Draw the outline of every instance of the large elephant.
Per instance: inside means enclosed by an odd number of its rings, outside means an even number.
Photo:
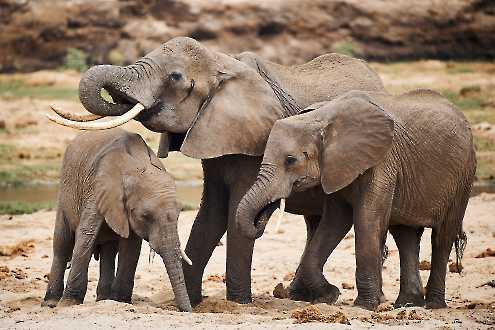
[[[432,228],[432,268],[426,288],[426,307],[431,308],[445,307],[445,286],[446,268],[452,246],[455,241],[458,260],[462,253],[464,238],[462,223],[476,169],[476,161],[471,130],[465,117],[443,96],[428,90],[420,90],[397,96],[380,93],[350,92],[330,102],[323,102],[308,108],[306,113],[277,121],[270,134],[258,178],[238,205],[237,222],[240,232],[251,239],[260,234],[256,226],[261,211],[296,192],[318,187],[326,193],[322,218],[299,269],[299,275],[304,285],[321,292],[318,297],[334,299],[322,271],[324,263],[342,238],[342,229],[354,225],[356,253],[356,280],[358,295],[355,304],[374,310],[380,302],[381,288],[381,249],[389,225],[399,249],[401,266],[400,293],[395,305],[424,305],[425,299],[418,269],[419,243],[424,227]]]
[[[227,230],[227,250],[226,273],[227,299],[243,303],[251,302],[251,265],[254,240],[244,238],[235,230],[234,221],[238,202],[255,180],[269,133],[275,121],[296,114],[303,108],[315,102],[330,100],[350,90],[383,91],[383,86],[379,77],[364,61],[337,54],[322,55],[305,64],[288,67],[265,61],[251,53],[243,53],[235,57],[209,50],[193,39],[178,37],[167,42],[130,66],[124,67],[108,65],[96,66],[87,71],[80,82],[80,99],[85,108],[92,113],[101,116],[119,116],[108,121],[105,126],[115,126],[134,117],[150,130],[161,133],[159,156],[165,157],[169,151],[179,151],[190,157],[201,159],[204,172],[204,184],[202,201],[185,250],[193,262],[192,268],[184,263],[184,272],[188,291],[192,304],[197,304],[202,300],[201,291],[203,271],[220,238]],[[306,216],[309,240],[320,216],[320,205],[323,195],[319,190],[313,190],[314,206],[305,202],[307,195],[293,195],[287,202],[288,211]],[[101,96],[102,87],[113,97],[114,103],[107,102]],[[82,128],[102,128],[92,122],[74,125]],[[274,208],[264,214],[269,217]]]
[[[60,298],[63,305],[70,305],[82,303],[86,293],[88,277],[88,266],[93,252],[100,258],[100,277],[97,289],[97,300],[108,299],[131,302],[135,273],[140,253],[142,239],[147,240],[152,248],[161,256],[170,279],[178,308],[182,311],[192,311],[183,275],[181,257],[188,259],[181,251],[177,228],[179,210],[177,206],[174,180],[165,170],[160,161],[139,135],[126,132],[120,129],[115,129],[110,131],[81,134],[70,143],[65,153],[61,174],[61,180],[53,242],[53,251],[54,255],[47,289],[43,305],[53,307],[57,305]],[[64,291],[64,274],[67,262],[72,259],[71,268]],[[115,276],[115,258],[118,251],[118,268]]]

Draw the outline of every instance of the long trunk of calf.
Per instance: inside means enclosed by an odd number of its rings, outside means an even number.
[[[253,185],[241,200],[238,207],[236,219],[238,228],[243,235],[249,238],[254,239],[261,236],[267,223],[269,217],[276,207],[276,205],[272,205],[272,201],[273,195],[272,190],[274,186],[274,178],[273,171],[269,168],[262,166],[258,177]],[[257,218],[263,210],[262,216]],[[270,208],[265,210],[266,207]]]
[[[166,241],[164,245],[163,252],[160,252],[166,268],[175,297],[176,304],[180,311],[185,311],[190,312],[192,309],[186,287],[182,267],[182,262],[179,248],[180,244],[177,234],[171,234],[171,231],[168,231]],[[177,230],[175,227],[175,233]]]

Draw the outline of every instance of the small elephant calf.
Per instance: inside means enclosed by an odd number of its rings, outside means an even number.
[[[309,188],[320,187],[327,194],[319,226],[308,241],[298,272],[302,287],[308,291],[305,295],[318,302],[334,302],[340,291],[325,280],[321,270],[329,255],[354,224],[355,233],[357,305],[374,310],[381,301],[382,274],[381,269],[382,248],[388,228],[394,237],[400,253],[401,273],[400,292],[394,306],[416,305],[437,308],[445,307],[445,289],[446,267],[453,244],[460,259],[465,240],[462,224],[476,169],[476,161],[472,135],[467,119],[448,100],[433,91],[418,90],[398,96],[372,92],[350,92],[336,99],[309,107],[305,113],[277,121],[270,134],[257,180],[239,203],[236,219],[240,230],[246,237],[255,238],[260,225],[257,218],[262,210],[289,196],[294,191],[304,191]],[[432,228],[432,266],[424,297],[418,266],[419,244],[424,227]]]
[[[174,291],[176,303],[181,311],[192,311],[184,280],[181,257],[189,261],[180,248],[177,226],[179,212],[176,200],[175,185],[172,177],[167,173],[159,160],[139,135],[126,132],[118,128],[105,131],[81,133],[69,145],[65,153],[62,169],[53,244],[53,261],[43,305],[53,307],[61,300],[60,305],[70,305],[82,303],[86,294],[88,278],[88,266],[93,253],[100,258],[100,276],[97,289],[97,300],[108,299],[130,302],[134,284],[134,277],[140,252],[142,239],[148,240],[151,248],[162,257]],[[72,258],[70,273],[64,291],[64,274],[67,263]],[[118,251],[118,267],[115,275],[115,258]]]

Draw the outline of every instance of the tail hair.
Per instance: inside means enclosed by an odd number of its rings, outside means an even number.
[[[461,273],[462,269],[462,263],[461,263],[467,243],[467,236],[465,232],[461,229],[459,233],[456,235],[455,244],[457,273]]]

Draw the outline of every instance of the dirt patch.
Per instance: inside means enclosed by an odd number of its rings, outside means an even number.
[[[476,256],[475,258],[482,258],[491,257],[495,257],[495,250],[493,250],[489,248],[486,249],[486,250]]]
[[[295,323],[321,322],[324,323],[337,323],[350,325],[349,319],[345,315],[345,314],[339,311],[329,315],[324,315],[316,306],[312,305],[295,311],[291,314],[291,318],[295,319]]]
[[[31,252],[35,247],[34,240],[24,240],[26,241],[21,241],[20,243],[10,246],[0,246],[0,256],[4,256],[15,257],[19,255],[21,255],[27,257],[27,254]]]

